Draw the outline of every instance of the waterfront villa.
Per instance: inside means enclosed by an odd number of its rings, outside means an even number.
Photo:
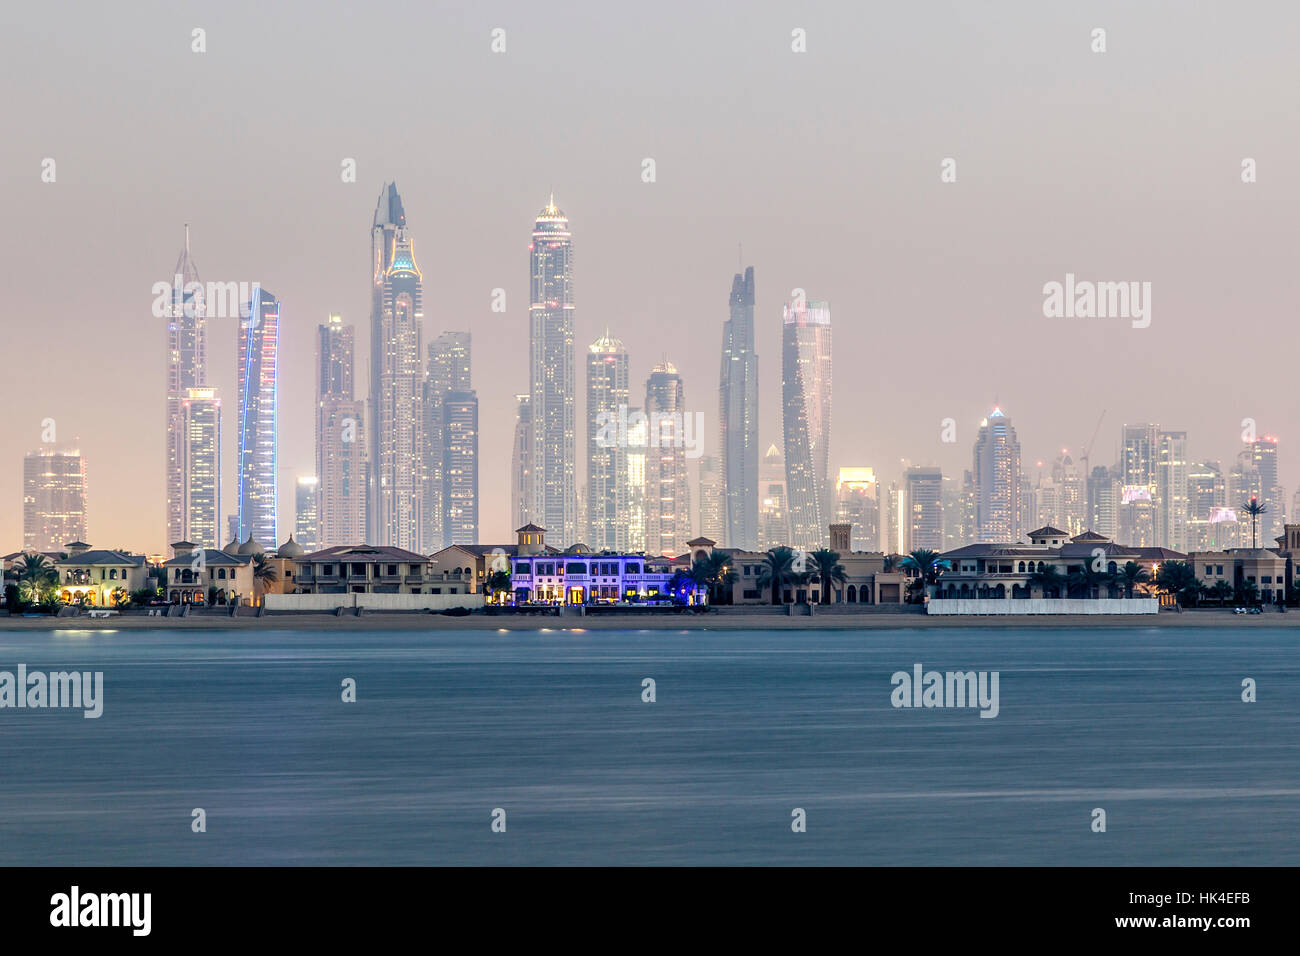
[[[59,557],[52,563],[59,579],[59,599],[66,603],[80,603],[100,607],[112,607],[130,598],[130,593],[148,586],[149,570],[144,556],[116,550],[92,549],[90,545],[77,541],[66,545],[66,557]]]
[[[228,551],[201,547],[192,542],[182,541],[171,544],[175,557],[163,563],[164,579],[164,595],[170,603],[187,605],[228,604],[250,604],[254,593],[253,556],[251,551],[239,553],[243,545]]]

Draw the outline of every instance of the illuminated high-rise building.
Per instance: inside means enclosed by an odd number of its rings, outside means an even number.
[[[167,315],[168,350],[166,410],[166,544],[187,539],[186,499],[189,477],[185,470],[184,457],[185,430],[181,404],[187,397],[189,389],[206,386],[206,310],[197,269],[190,255],[189,228],[186,224],[184,245],[169,281],[171,292]]]
[[[1141,547],[1159,546],[1157,539],[1157,507],[1158,503],[1157,472],[1157,460],[1159,453],[1159,425],[1148,424],[1124,425],[1121,467],[1121,483],[1119,507],[1119,537],[1125,544]]]
[[[629,553],[647,553],[648,520],[647,515],[647,466],[649,434],[648,422],[639,408],[630,408],[628,412],[626,467],[626,497],[627,549]]]
[[[720,445],[722,456],[722,484],[725,494],[726,536],[718,541],[731,548],[752,549],[758,544],[759,483],[758,424],[759,407],[758,388],[758,358],[755,351],[755,288],[753,267],[748,267],[744,273],[735,275],[729,302],[730,316],[724,325],[720,380]]]
[[[530,521],[546,528],[551,540],[562,547],[575,543],[577,529],[575,455],[575,355],[572,239],[568,219],[554,203],[554,195],[536,218],[530,249],[530,363],[532,442],[532,496]]]
[[[470,410],[471,378],[471,335],[464,331],[442,332],[428,345],[427,372],[423,385],[423,525],[421,551],[430,553],[452,544],[474,544],[475,540],[463,541],[468,523],[477,529],[477,400],[475,396]],[[460,394],[456,410],[457,503],[453,506],[449,498],[447,464],[449,445],[447,430],[450,426],[443,408],[445,397],[454,392]],[[448,524],[448,514],[455,510],[457,530],[454,535]],[[465,497],[472,484],[475,501],[470,502]],[[471,511],[474,516],[472,523],[466,520]]]
[[[187,541],[204,548],[221,548],[220,542],[222,427],[221,401],[213,388],[189,388],[180,404],[181,435],[180,462],[186,480],[182,488],[182,523],[177,541]]]
[[[869,467],[840,467],[836,483],[835,522],[851,525],[851,541],[857,542],[861,550],[870,551],[880,550],[878,482],[873,469]]]
[[[1234,510],[1229,517],[1226,484],[1219,461],[1193,463],[1188,470],[1187,551],[1213,551],[1236,545],[1237,518]]]
[[[372,278],[370,412],[368,543],[414,551],[420,549],[423,500],[423,370],[421,358],[422,313],[422,277],[414,256],[413,239],[407,225],[402,201],[394,183],[383,186],[372,226]]]
[[[1010,418],[996,406],[986,419],[982,420],[974,448],[972,473],[975,504],[976,537],[979,542],[1000,543],[1013,543],[1019,540],[1023,532],[1020,444]]]
[[[308,553],[321,550],[319,535],[319,482],[317,476],[300,476],[297,480],[295,495],[295,527],[294,534],[296,543]]]
[[[237,362],[238,416],[238,488],[237,493],[239,537],[242,542],[250,535],[265,547],[274,548],[278,541],[278,352],[281,305],[273,294],[256,287],[252,299],[241,307]]]
[[[446,391],[441,400],[442,487],[440,521],[443,545],[471,545],[479,542],[479,512],[478,508],[479,486],[479,407],[476,392],[471,389]]]
[[[1187,433],[1183,431],[1160,431],[1157,436],[1155,470],[1156,496],[1156,539],[1158,546],[1185,553],[1189,550],[1187,545],[1188,489]]]
[[[784,447],[791,543],[795,548],[816,549],[824,546],[830,522],[829,453],[831,426],[832,372],[831,314],[827,303],[797,301],[785,306],[783,315],[782,383]]]
[[[1093,466],[1087,480],[1088,520],[1086,529],[1115,541],[1118,534],[1120,489],[1117,473],[1107,466]]]
[[[1271,548],[1276,545],[1276,538],[1283,535],[1283,525],[1286,519],[1284,495],[1279,479],[1278,458],[1278,438],[1271,436],[1258,437],[1249,446],[1251,458],[1260,478],[1260,500],[1268,510],[1258,518],[1258,541],[1260,547]]]
[[[903,523],[904,547],[907,553],[917,549],[943,550],[943,484],[941,471],[938,467],[916,466],[905,471]]]
[[[354,326],[344,325],[341,315],[329,315],[327,323],[318,327],[316,391],[317,550],[329,547],[364,543],[367,531],[366,420],[364,403],[356,398],[354,384]]]
[[[645,414],[648,422],[648,443],[646,449],[646,552],[673,557],[686,549],[685,542],[690,539],[689,482],[684,431],[685,411],[683,381],[673,365],[665,361],[654,367],[646,384]]]
[[[719,544],[725,537],[726,527],[725,499],[721,468],[717,456],[703,456],[698,461],[697,487],[698,509],[698,534]]]
[[[765,551],[781,546],[789,546],[791,541],[786,486],[786,470],[784,458],[776,444],[771,444],[763,456],[759,474],[760,501],[759,508],[759,539],[758,548]]]
[[[46,446],[25,455],[23,477],[23,547],[25,551],[48,552],[61,552],[67,544],[84,541],[87,536],[87,479],[84,459],[78,449],[62,450]]]
[[[629,378],[628,355],[621,341],[612,337],[608,330],[587,349],[586,427],[587,473],[586,543],[595,551],[625,551],[627,547],[626,417],[629,398]]]

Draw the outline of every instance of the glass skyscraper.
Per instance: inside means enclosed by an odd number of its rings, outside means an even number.
[[[629,396],[629,374],[628,355],[621,341],[612,337],[607,328],[606,333],[588,347],[587,361],[586,424],[587,462],[587,542],[594,551],[606,550],[624,552],[627,548],[627,450],[620,417],[627,415]]]
[[[367,503],[365,406],[354,394],[354,326],[344,325],[341,315],[329,315],[327,323],[318,327],[316,397],[317,405],[316,438],[317,517],[318,526],[317,543],[319,548],[360,544],[365,541]]]
[[[685,414],[683,382],[675,367],[666,361],[654,367],[646,385],[645,415],[648,421],[648,439],[645,451],[645,477],[646,553],[671,557],[687,551],[686,542],[691,536],[688,468],[682,428]]]
[[[372,226],[372,273],[370,439],[369,476],[370,480],[369,543],[415,551],[420,548],[423,495],[423,372],[421,360],[422,308],[422,276],[415,261],[412,238],[407,226],[403,205],[395,184],[384,184]]]
[[[824,547],[828,538],[831,513],[830,503],[829,456],[832,391],[832,345],[830,308],[825,302],[795,302],[785,307],[783,317],[782,380],[784,446],[791,546],[808,550]]]
[[[23,498],[23,550],[42,552],[61,552],[67,544],[84,540],[87,535],[86,507],[87,485],[84,457],[78,449],[41,448],[26,455],[24,461]]]
[[[751,550],[759,544],[758,360],[755,350],[754,312],[755,308],[754,270],[749,266],[743,274],[735,274],[729,303],[730,317],[724,325],[720,379],[720,446],[722,453],[722,486],[726,499],[725,546]]]
[[[243,542],[250,535],[265,548],[274,549],[278,544],[278,339],[281,308],[275,296],[256,286],[252,299],[240,309],[237,384],[239,397],[238,468],[238,539]]]
[[[972,475],[974,482],[976,541],[993,543],[1015,543],[1023,534],[1021,498],[1021,449],[1015,430],[1008,416],[996,406],[986,419],[982,421],[974,447]]]
[[[444,332],[428,345],[427,375],[424,384],[424,460],[423,551],[428,553],[453,544],[477,544],[477,491],[478,415],[477,398],[471,387],[471,339],[469,331]]]
[[[213,388],[189,388],[181,405],[182,438],[180,463],[186,479],[182,487],[183,534],[172,542],[187,541],[203,548],[221,548],[219,518],[221,511],[221,435],[222,425],[221,402]]]
[[[197,543],[207,543],[196,536],[206,533],[191,528],[189,520],[193,513],[188,506],[190,477],[185,466],[186,427],[182,407],[190,389],[206,386],[206,307],[201,293],[194,294],[200,278],[190,254],[189,229],[186,224],[184,245],[169,281],[172,288],[167,318],[168,350],[166,410],[167,461],[166,466],[166,544],[187,540]],[[203,518],[204,526],[217,524],[218,516],[214,514]]]
[[[567,216],[555,205],[553,196],[536,218],[530,249],[530,411],[532,427],[531,509],[530,520],[547,529],[550,540],[562,547],[575,543],[577,531],[575,457],[575,350],[572,241]]]

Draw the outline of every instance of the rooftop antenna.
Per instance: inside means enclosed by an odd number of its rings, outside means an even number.
[[[185,223],[184,227],[185,231],[185,251],[188,257],[190,250],[189,228],[189,224]]]

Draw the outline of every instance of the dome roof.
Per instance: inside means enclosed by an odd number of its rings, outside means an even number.
[[[228,554],[235,555],[239,553],[239,542],[236,536],[221,549]]]
[[[265,549],[255,540],[250,532],[247,540],[237,548],[238,555],[252,555],[265,554]]]
[[[277,551],[277,555],[282,558],[291,557],[300,557],[306,553],[305,549],[295,541],[292,533],[286,542],[281,545]]]

